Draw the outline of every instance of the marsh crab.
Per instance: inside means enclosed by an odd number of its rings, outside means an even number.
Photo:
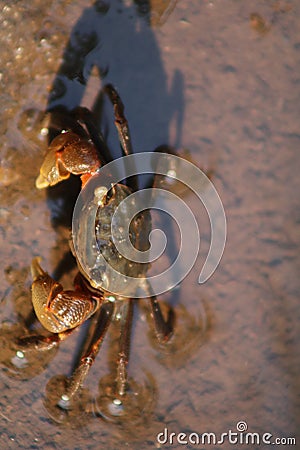
[[[52,278],[40,265],[40,258],[36,257],[32,260],[31,270],[33,281],[31,286],[33,307],[38,320],[49,333],[45,336],[24,336],[17,341],[24,348],[32,346],[38,350],[48,350],[55,347],[88,319],[93,318],[93,325],[89,331],[80,360],[71,377],[65,379],[57,403],[60,408],[67,410],[72,408],[73,400],[81,389],[85,379],[98,353],[108,328],[118,314],[119,321],[119,346],[116,364],[116,371],[113,395],[121,405],[128,391],[128,382],[127,367],[129,359],[131,327],[133,318],[134,298],[112,294],[108,289],[102,289],[96,279],[78,263],[78,273],[74,279],[74,290],[64,290],[63,286]],[[112,156],[101,133],[97,128],[91,112],[87,108],[79,107],[72,112],[72,125],[66,128],[51,141],[36,181],[36,188],[41,189],[51,187],[73,175],[79,176],[83,187],[98,173],[100,167],[112,161]],[[123,273],[143,279],[150,265],[133,262],[120,255],[111,239],[110,226],[113,212],[123,199],[139,189],[137,176],[132,176],[121,183],[113,185],[110,190],[101,194],[98,200],[95,228],[91,232],[95,233],[99,249],[116,269]],[[148,302],[157,340],[162,345],[166,345],[172,339],[175,317],[174,309],[170,307],[163,311],[155,295],[149,291]],[[132,155],[132,144],[122,102],[115,88],[111,85],[106,85],[103,90],[113,105],[115,122],[123,156]],[[135,216],[130,225],[129,231],[132,242],[141,252],[149,247],[148,236],[151,230],[151,216],[149,210],[144,210]]]

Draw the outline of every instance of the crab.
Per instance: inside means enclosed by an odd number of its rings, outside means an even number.
[[[127,368],[129,359],[131,329],[133,316],[134,298],[112,294],[108,289],[101,288],[77,260],[79,272],[74,279],[74,290],[66,290],[41,267],[40,258],[36,257],[32,260],[31,269],[33,280],[31,288],[33,307],[37,318],[45,329],[50,333],[46,336],[28,336],[18,340],[24,345],[33,345],[37,348],[48,349],[55,347],[82,324],[93,316],[92,332],[89,332],[80,360],[72,375],[66,381],[58,402],[59,406],[66,409],[71,408],[73,399],[80,390],[99,351],[107,330],[118,312],[120,327],[119,345],[114,395],[121,401],[126,397],[129,388]],[[35,185],[39,189],[48,188],[69,178],[71,174],[79,176],[83,187],[96,175],[101,167],[113,159],[102,135],[97,128],[91,112],[86,108],[78,107],[71,114],[70,125],[51,141]],[[132,176],[123,182],[113,185],[109,192],[103,193],[98,203],[95,228],[89,231],[95,233],[102,252],[109,258],[112,265],[127,275],[144,278],[150,264],[132,262],[119,254],[107,230],[110,226],[113,212],[123,199],[138,190],[138,181],[136,176]],[[155,295],[150,292],[147,300],[149,304],[157,340],[163,345],[167,344],[173,335],[175,315],[173,308],[169,307],[164,314]],[[115,122],[123,156],[132,154],[132,145],[127,121],[124,112],[124,106],[115,88],[111,85],[106,85],[103,90],[113,105]],[[131,240],[138,250],[143,251],[149,247],[148,237],[151,230],[151,214],[146,209],[135,216],[130,225]]]

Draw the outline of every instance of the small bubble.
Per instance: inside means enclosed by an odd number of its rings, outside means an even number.
[[[63,409],[69,409],[70,405],[70,399],[68,395],[67,394],[63,394],[57,404],[58,404],[59,407]]]
[[[21,351],[19,349],[16,353],[16,356],[21,359],[25,358],[24,357],[24,353]]]
[[[108,405],[109,412],[114,416],[119,416],[124,414],[124,410],[122,402],[118,399],[114,399],[111,404]]]
[[[16,59],[20,59],[22,57],[23,49],[22,47],[18,47],[16,50],[15,55],[16,53]]]
[[[49,129],[45,127],[40,130],[40,134],[43,136],[47,136],[49,132]]]
[[[17,351],[15,355],[11,360],[12,363],[16,368],[21,369],[25,368],[27,366],[28,362],[26,358],[25,357],[24,353],[21,351]]]

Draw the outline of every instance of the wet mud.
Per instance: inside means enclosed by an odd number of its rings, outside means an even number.
[[[178,433],[185,433],[187,439],[195,433],[213,432],[218,437],[230,430],[237,432],[237,422],[245,421],[249,432],[274,435],[272,439],[294,437],[300,442],[299,361],[300,180],[299,176],[300,58],[299,5],[297,1],[226,1],[192,1],[187,2],[143,1],[23,0],[0,3],[0,40],[1,44],[0,91],[1,137],[0,194],[0,449],[99,449],[198,448],[191,441],[185,444],[178,442]],[[200,254],[195,266],[178,289],[163,296],[162,301],[171,303],[177,312],[177,335],[167,350],[157,343],[147,307],[141,301],[135,315],[129,371],[132,397],[124,414],[112,400],[110,388],[113,384],[118,330],[112,327],[74,408],[66,413],[55,406],[57,395],[76,360],[86,325],[57,348],[44,352],[20,352],[14,341],[28,331],[43,333],[33,314],[30,299],[30,264],[33,257],[40,256],[46,270],[55,275],[67,289],[71,289],[76,270],[69,248],[69,231],[72,209],[79,187],[74,179],[47,191],[36,191],[35,182],[51,134],[56,132],[52,111],[59,106],[66,110],[82,105],[93,109],[109,145],[118,155],[119,147],[110,109],[101,94],[101,85],[112,82],[118,89],[125,105],[135,152],[150,151],[161,145],[173,146],[210,174],[224,205],[228,224],[227,244],[221,263],[212,278],[203,285],[196,283],[209,247],[210,230],[205,210],[192,195],[185,198],[199,221],[202,241]],[[200,448],[232,449],[233,443],[226,441]],[[156,437],[166,429],[168,433],[167,443]],[[250,448],[268,448],[266,443],[254,444]]]

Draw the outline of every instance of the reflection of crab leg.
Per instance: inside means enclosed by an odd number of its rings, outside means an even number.
[[[175,317],[174,310],[170,307],[168,311],[168,315],[166,321],[164,318],[158,301],[154,295],[150,299],[151,313],[154,320],[155,329],[157,337],[160,343],[167,343],[173,334]]]
[[[32,263],[31,269],[33,278],[32,289],[32,301],[35,312],[41,324],[49,331],[53,333],[61,333],[76,327],[82,323],[87,319],[100,307],[104,300],[103,296],[99,291],[99,295],[87,295],[79,291],[64,291],[62,286],[49,276],[41,267],[39,263],[39,259],[35,258]]]
[[[159,342],[163,344],[168,342],[171,338],[174,332],[175,314],[173,308],[169,306],[167,313],[167,318],[165,319],[160,307],[159,302],[153,292],[151,285],[147,282],[144,286],[145,291],[147,292],[150,303],[151,313],[154,323],[156,336]]]

